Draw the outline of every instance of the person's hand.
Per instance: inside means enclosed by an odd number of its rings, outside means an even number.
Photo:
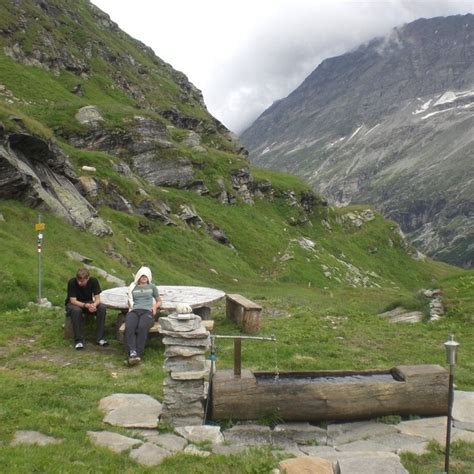
[[[151,312],[154,317],[156,314],[156,312],[157,310],[155,306],[154,305],[151,309]]]
[[[96,312],[97,309],[95,304],[93,303],[87,303],[85,307],[87,308],[90,313]]]

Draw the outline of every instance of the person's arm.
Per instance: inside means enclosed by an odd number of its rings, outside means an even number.
[[[72,295],[69,299],[69,302],[74,305],[78,306],[81,308],[87,308],[87,303],[86,303],[79,301],[76,297],[72,297]]]
[[[153,315],[154,316],[155,316],[157,311],[161,305],[162,303],[161,299],[159,296],[158,288],[155,286],[154,285],[153,291],[154,303],[151,310]]]
[[[86,308],[91,312],[96,312],[97,308],[101,301],[100,295],[101,291],[100,285],[98,281],[98,280],[95,279],[93,283],[92,292],[92,302],[88,304]]]
[[[153,316],[155,316],[157,311],[161,305],[162,302],[160,297],[157,297],[155,300],[155,302],[152,307],[151,311],[152,311]]]
[[[132,282],[129,286],[127,292],[127,298],[128,310],[130,311],[132,310],[134,305],[133,290],[134,289],[136,285],[135,282]]]
[[[92,312],[94,312],[96,311],[98,306],[101,302],[100,294],[93,294],[93,303],[90,305],[93,306],[93,309],[88,309]]]

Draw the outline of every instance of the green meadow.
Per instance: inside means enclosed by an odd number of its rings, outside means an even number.
[[[101,213],[115,231],[112,237],[94,238],[43,212],[42,219],[46,224],[43,254],[43,294],[55,306],[48,310],[28,303],[37,299],[37,262],[35,225],[39,213],[13,201],[2,201],[0,210],[5,220],[0,226],[0,275],[2,284],[0,322],[0,417],[0,460],[6,472],[236,472],[269,472],[284,455],[256,449],[244,455],[199,459],[180,454],[166,460],[158,469],[141,467],[125,455],[119,455],[91,444],[86,431],[108,429],[124,434],[127,430],[103,424],[98,400],[113,393],[146,393],[160,400],[165,373],[162,368],[164,348],[159,339],[150,339],[142,365],[131,369],[124,365],[124,347],[114,338],[116,313],[109,309],[107,329],[111,345],[103,350],[93,344],[93,328],[87,328],[86,351],[74,352],[71,341],[63,338],[65,283],[79,265],[65,254],[72,249],[92,259],[93,264],[129,282],[135,268],[142,264],[151,265],[156,283],[208,286],[242,294],[263,305],[263,323],[259,335],[275,335],[277,342],[244,340],[242,350],[242,367],[257,370],[353,370],[390,367],[401,364],[446,364],[443,343],[452,332],[461,344],[455,385],[462,390],[474,390],[474,371],[472,329],[474,302],[474,274],[432,261],[416,262],[399,246],[387,243],[394,225],[378,216],[358,230],[346,229],[332,209],[327,217],[333,230],[322,229],[318,213],[306,227],[284,225],[292,210],[282,202],[257,202],[255,206],[240,205],[224,208],[211,199],[169,189],[167,196],[170,202],[191,201],[204,219],[212,219],[225,229],[234,249],[217,243],[200,229],[151,223],[151,232],[144,234],[137,229],[141,218],[102,208]],[[418,293],[420,288],[441,288],[447,313],[439,322],[407,324],[390,324],[376,314],[399,305],[426,312],[428,300]],[[379,287],[357,287],[325,278],[321,265],[339,269],[341,256],[359,268],[376,273]],[[422,457],[403,455],[403,461],[412,473],[428,473],[443,466],[442,448],[432,444],[430,453]],[[61,443],[45,447],[9,446],[16,430],[36,430],[65,440]],[[472,445],[459,443],[453,446],[453,472],[472,472]],[[240,335],[239,329],[226,319],[223,303],[214,306],[215,334]],[[233,367],[233,341],[220,339],[217,345],[217,369]],[[133,263],[128,268],[106,254],[111,247]],[[315,242],[313,251],[305,250],[295,241],[302,236]],[[366,250],[377,241],[376,255]],[[280,260],[285,253],[293,255],[291,261]],[[112,286],[102,281],[104,288]]]

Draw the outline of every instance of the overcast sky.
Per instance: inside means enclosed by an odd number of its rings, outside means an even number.
[[[326,58],[341,54],[374,37],[386,34],[394,27],[419,18],[474,13],[474,0],[238,0],[91,0],[94,4],[110,15],[120,28],[152,48],[159,57],[187,75],[190,81],[202,91],[209,111],[235,133],[242,131],[276,100],[285,97],[293,90]]]

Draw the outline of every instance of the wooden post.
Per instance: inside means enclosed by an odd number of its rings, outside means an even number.
[[[237,377],[241,377],[241,340],[240,338],[236,338],[235,340],[234,338],[234,376]]]

